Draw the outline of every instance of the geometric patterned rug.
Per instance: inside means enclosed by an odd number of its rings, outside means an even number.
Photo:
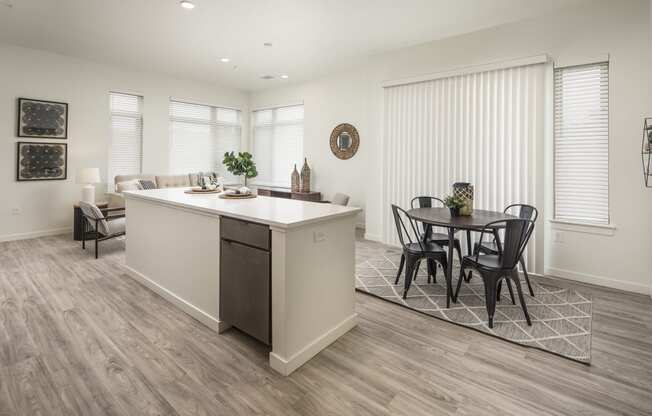
[[[451,307],[446,310],[446,288],[443,270],[438,266],[436,283],[427,284],[427,274],[424,261],[417,275],[417,280],[413,281],[406,300],[402,299],[404,271],[398,285],[394,285],[400,259],[401,251],[395,248],[358,241],[356,248],[356,289],[425,314],[466,327],[515,343],[549,352],[585,364],[590,364],[591,351],[592,299],[573,290],[538,283],[535,277],[530,277],[535,296],[531,297],[523,280],[522,285],[525,299],[533,326],[528,326],[518,301],[513,305],[505,285],[494,316],[494,328],[488,328],[483,282],[476,271],[471,282],[463,282],[456,304],[451,301]],[[453,288],[455,288],[459,274],[459,265],[456,260],[453,275]]]

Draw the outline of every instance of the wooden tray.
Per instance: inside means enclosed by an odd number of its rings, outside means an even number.
[[[226,199],[250,199],[255,198],[258,196],[254,194],[244,195],[237,195],[239,194],[232,195],[223,193],[219,195],[219,198]]]
[[[184,193],[189,194],[214,194],[219,193],[222,191],[218,189],[212,190],[207,190],[209,189],[204,190],[199,188],[195,188],[184,191]]]

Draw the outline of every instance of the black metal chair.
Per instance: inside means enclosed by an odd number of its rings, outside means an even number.
[[[417,237],[422,241],[431,241],[442,247],[447,247],[449,243],[449,239],[447,234],[434,232],[432,226],[421,222],[420,231]],[[411,199],[411,208],[428,208],[433,207],[433,202],[436,201],[444,207],[444,204],[442,200],[436,197],[424,196],[419,196]],[[461,264],[462,258],[460,240],[456,238],[454,240],[454,247],[458,254],[458,258]],[[397,278],[399,277],[402,271],[404,263],[404,257],[402,256],[398,272],[397,273]],[[431,274],[436,283],[436,269],[429,272],[428,279],[429,284]]]
[[[405,300],[412,281],[415,277],[418,271],[421,261],[425,259],[428,263],[428,275],[436,268],[435,261],[440,263],[445,271],[447,266],[447,254],[440,246],[431,241],[425,241],[421,240],[414,221],[404,209],[392,204],[392,210],[398,235],[403,251],[401,261],[401,269],[405,262],[405,277],[403,297]],[[447,291],[450,295],[451,288],[447,283]],[[398,284],[400,272],[396,279],[395,284]],[[447,308],[449,305],[450,296],[448,296],[447,303]],[[405,223],[409,223],[410,227],[409,230]]]
[[[494,233],[494,240],[485,242],[481,240],[475,243],[473,253],[479,252],[485,254],[499,255],[501,251],[501,245],[499,236]],[[525,204],[513,204],[506,207],[503,212],[507,213],[514,208],[518,208],[518,212],[517,216],[521,219],[527,219],[533,221],[535,224],[538,217],[538,210],[533,206]],[[523,257],[519,257],[519,263],[523,272],[528,288],[530,295],[534,297],[535,296],[529,278]],[[472,274],[470,271],[467,278],[467,281],[471,280]]]
[[[527,219],[509,219],[496,221],[486,224],[480,236],[480,242],[486,233],[498,234],[496,230],[504,231],[504,241],[499,254],[487,254],[481,255],[479,249],[473,256],[464,256],[455,294],[456,298],[459,293],[466,268],[472,268],[478,272],[484,281],[487,311],[489,319],[489,327],[493,329],[493,321],[497,300],[499,295],[498,288],[503,279],[507,281],[513,303],[514,301],[510,280],[515,281],[520,303],[526,318],[527,323],[531,326],[531,322],[524,299],[517,268],[520,259],[526,247],[534,228],[534,221]]]
[[[85,250],[87,235],[90,231],[93,231],[95,244],[95,257],[97,260],[99,253],[98,249],[99,242],[113,238],[125,235],[126,228],[125,207],[116,208],[100,209],[96,205],[82,201],[79,202],[82,211],[84,220],[82,247]],[[110,215],[112,212],[117,214]]]

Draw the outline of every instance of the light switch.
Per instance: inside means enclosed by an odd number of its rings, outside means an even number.
[[[327,240],[326,233],[323,231],[315,231],[313,234],[313,239],[315,243],[323,242]]]
[[[563,241],[563,233],[560,231],[553,231],[553,242],[558,243],[562,243]]]

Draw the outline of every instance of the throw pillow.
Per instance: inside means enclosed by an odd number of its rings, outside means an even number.
[[[139,180],[140,185],[143,190],[154,189],[156,189],[156,186],[154,182],[150,180]]]
[[[117,192],[129,191],[136,190],[141,190],[143,189],[139,181],[137,180],[132,180],[128,181],[120,182],[116,184],[116,188]]]

